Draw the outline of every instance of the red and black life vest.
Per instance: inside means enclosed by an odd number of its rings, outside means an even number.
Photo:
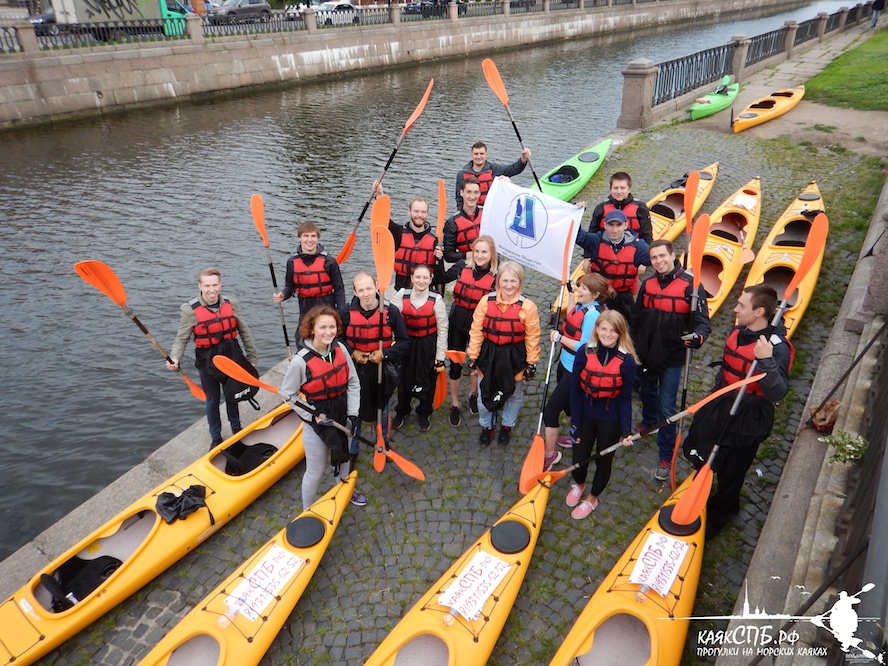
[[[199,300],[195,298],[190,303],[198,322],[193,329],[194,342],[197,348],[206,349],[216,346],[224,340],[233,340],[237,338],[237,320],[234,315],[233,308],[228,299],[223,298],[222,303],[217,311],[213,311],[201,304]]]
[[[669,313],[686,314],[690,313],[690,303],[687,295],[689,286],[692,288],[692,278],[686,273],[680,272],[664,287],[660,286],[659,276],[655,275],[645,281],[645,289],[642,303],[645,308],[658,310]]]
[[[437,321],[434,309],[438,294],[429,293],[428,300],[421,306],[417,308],[410,302],[411,290],[406,290],[403,294],[403,301],[401,313],[406,325],[408,333],[413,338],[424,338],[437,333]]]
[[[520,314],[525,297],[520,296],[516,302],[509,305],[504,312],[499,309],[496,300],[496,293],[488,295],[487,309],[482,326],[484,338],[494,344],[501,345],[519,343],[524,341],[526,329],[525,323],[520,319]]]
[[[585,364],[580,373],[580,385],[583,391],[591,397],[600,399],[615,398],[620,394],[623,384],[623,378],[621,372],[621,367],[626,354],[618,351],[603,366],[600,361],[596,350],[590,347],[587,351]]]
[[[474,276],[474,269],[465,266],[460,274],[459,278],[455,284],[453,290],[454,303],[459,306],[468,309],[474,310],[483,297],[491,292],[495,283],[495,275],[489,271],[483,274],[477,281]]]
[[[405,278],[415,265],[420,265],[434,266],[435,262],[435,249],[438,238],[427,229],[417,240],[413,232],[406,228],[402,231],[399,249],[395,252],[394,268],[396,273]]]
[[[640,232],[640,224],[637,216],[639,207],[637,203],[633,202],[625,205],[621,208],[617,208],[614,204],[609,201],[603,206],[603,215],[600,224],[600,230],[605,230],[605,219],[608,212],[615,210],[620,210],[627,216],[627,228],[638,236]]]
[[[757,337],[750,343],[746,345],[738,345],[740,328],[735,328],[729,335],[726,341],[722,367],[722,378],[726,385],[730,384],[745,378],[754,359],[754,349]],[[763,396],[762,392],[758,382],[755,382],[746,386],[746,391],[752,395]],[[790,341],[780,336],[781,341],[789,345],[790,356],[788,369],[791,369],[794,357],[794,348]]]
[[[467,254],[471,251],[472,242],[480,236],[480,228],[482,212],[481,208],[477,208],[473,217],[468,217],[463,210],[453,217],[456,226],[455,243],[455,251]]]
[[[637,251],[638,243],[637,239],[624,243],[616,253],[612,244],[603,239],[599,246],[597,259],[589,261],[593,272],[598,272],[605,277],[616,292],[634,291],[637,281],[638,269],[634,262]]]
[[[577,304],[568,312],[564,319],[562,327],[562,334],[565,338],[576,341],[579,341],[581,337],[583,324],[588,308],[582,305]]]
[[[314,403],[332,399],[341,396],[348,390],[349,370],[346,354],[341,344],[334,343],[331,355],[326,357],[307,347],[303,347],[298,353],[305,360],[306,370],[306,380],[300,389],[301,393],[309,400]]]
[[[479,206],[483,206],[485,200],[493,181],[493,173],[492,168],[485,166],[484,170],[479,173],[471,169],[471,168],[463,172],[463,178],[471,176],[475,177],[479,181],[480,191],[480,197],[478,203]]]
[[[302,255],[295,256],[292,263],[295,288],[296,295],[301,298],[316,298],[332,294],[334,290],[332,280],[325,267],[326,252],[315,255],[311,265],[308,265]]]
[[[373,310],[367,317],[360,308],[349,308],[349,321],[346,327],[345,337],[348,344],[356,350],[368,353],[379,349],[380,335],[380,309]],[[382,331],[382,349],[390,348],[394,343],[393,330],[388,322],[388,317],[384,316]]]

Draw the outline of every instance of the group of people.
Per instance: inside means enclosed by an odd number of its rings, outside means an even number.
[[[375,425],[386,442],[389,428],[402,428],[416,405],[417,426],[423,433],[431,428],[433,396],[441,372],[449,371],[449,425],[458,427],[463,421],[462,380],[468,380],[468,413],[479,416],[479,447],[508,446],[524,400],[524,382],[536,377],[542,333],[538,308],[524,293],[524,268],[514,261],[499,262],[494,238],[479,234],[484,200],[495,176],[520,174],[531,156],[528,149],[511,165],[489,163],[484,143],[472,145],[472,160],[457,174],[457,212],[445,221],[442,245],[428,224],[429,202],[418,196],[409,202],[407,224],[388,223],[395,242],[394,285],[382,295],[374,276],[362,271],[353,277],[353,298],[347,304],[340,266],[320,242],[320,227],[309,221],[298,227],[299,246],[288,260],[284,289],[273,296],[276,304],[296,296],[299,302],[299,349],[288,366],[281,392],[300,398],[299,416],[305,421],[306,470],[302,485],[303,507],[314,502],[329,459],[337,478],[344,479],[356,462],[364,422]],[[562,325],[550,337],[561,348],[554,388],[544,403],[545,445],[544,472],[560,461],[559,447],[571,449],[576,467],[566,500],[576,520],[590,516],[609,480],[613,455],[593,455],[619,442],[632,443],[632,393],[638,388],[642,404],[640,430],[658,424],[677,411],[677,395],[690,350],[700,348],[711,332],[705,291],[693,292],[693,281],[669,241],[652,239],[648,207],[632,197],[630,175],[620,171],[611,177],[609,198],[594,209],[589,229],[578,232],[576,243],[583,248],[585,274],[576,281]],[[734,310],[739,324],[729,336],[717,385],[743,376],[754,359],[767,376],[749,392],[726,432],[712,433],[727,422],[726,400],[716,401],[696,417],[685,444],[685,454],[699,469],[717,439],[721,445],[713,468],[719,476],[718,490],[710,502],[710,532],[715,533],[739,510],[740,488],[760,442],[770,434],[775,403],[786,394],[791,349],[780,326],[772,328],[769,320],[776,308],[776,292],[762,286],[746,289]],[[219,271],[207,268],[199,274],[199,297],[182,306],[179,330],[171,352],[170,369],[176,369],[188,339],[195,338],[196,363],[207,398],[206,409],[213,447],[222,442],[219,409],[225,392],[208,368],[215,346],[243,343],[247,362],[256,365],[256,348],[234,300],[222,296]],[[674,425],[661,427],[656,438],[659,457],[655,478],[668,479],[677,435]],[[232,432],[241,429],[236,401],[225,399]],[[560,414],[570,416],[570,435],[560,436]],[[448,315],[443,296],[446,284],[452,284],[453,301]],[[465,360],[444,364],[447,349],[464,355]],[[590,460],[596,459],[592,482],[586,485]],[[366,505],[366,497],[355,491],[352,503]],[[388,403],[397,392],[392,418]],[[642,281],[645,266],[654,271]],[[372,191],[384,193],[378,181]]]

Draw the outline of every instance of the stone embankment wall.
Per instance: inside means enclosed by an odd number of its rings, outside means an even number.
[[[677,0],[571,10],[549,11],[549,0],[545,0],[545,11],[485,17],[457,17],[454,11],[450,20],[399,23],[399,9],[392,7],[392,24],[261,35],[205,38],[198,17],[188,19],[188,39],[157,43],[107,45],[59,51],[40,50],[31,24],[16,23],[16,36],[24,52],[0,55],[0,129],[93,115],[247,88],[288,84],[330,76],[474,54],[488,54],[496,50],[597,35],[623,40],[627,33],[672,24],[717,20],[742,14],[745,18],[805,4],[798,0],[733,0],[716,2]],[[504,0],[505,12],[510,0]]]

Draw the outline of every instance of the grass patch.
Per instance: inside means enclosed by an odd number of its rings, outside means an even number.
[[[827,66],[822,72],[806,83],[806,99],[836,107],[878,111],[888,111],[888,97],[883,93],[888,87],[888,68],[884,64],[888,54],[888,31],[880,31],[860,46],[842,55]]]
[[[834,133],[837,128],[836,126],[816,124],[813,127],[814,130],[819,131],[826,133]]]

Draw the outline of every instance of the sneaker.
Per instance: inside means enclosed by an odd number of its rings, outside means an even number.
[[[220,437],[216,438],[213,438],[210,445],[209,450],[212,450],[211,451],[223,442],[223,439]]]
[[[426,432],[431,429],[431,424],[429,416],[424,416],[420,415],[422,416],[418,416],[418,423],[420,432]]]
[[[572,511],[571,516],[574,520],[580,520],[587,517],[597,508],[598,502],[597,498],[591,502],[584,500]]]
[[[482,426],[481,433],[479,437],[479,443],[482,448],[487,448],[490,446],[493,430]]]
[[[669,461],[664,460],[660,460],[659,465],[655,473],[655,478],[660,481],[664,481],[669,478],[671,469],[671,465]]]
[[[358,492],[354,492],[350,500],[351,504],[362,507],[367,504],[367,500],[366,496]]]
[[[459,426],[461,423],[461,415],[460,417],[461,408],[457,406],[451,406],[450,409],[449,423],[453,426]]]
[[[402,414],[396,412],[396,413],[390,424],[390,429],[397,430],[402,427],[407,414]]]
[[[471,393],[468,398],[469,406],[469,410],[472,415],[479,415],[478,400],[478,393]]]
[[[562,457],[561,452],[556,450],[551,456],[546,455],[544,458],[543,472],[550,471],[552,467],[556,464],[561,461]]]
[[[585,485],[581,486],[575,483],[573,483],[569,492],[566,498],[566,505],[572,508],[577,506],[585,490]]]
[[[499,446],[504,446],[508,445],[510,441],[512,428],[507,426],[501,426],[498,437],[498,442]]]
[[[565,449],[571,449],[574,445],[574,441],[572,437],[568,436],[560,436],[557,441],[558,446]]]

